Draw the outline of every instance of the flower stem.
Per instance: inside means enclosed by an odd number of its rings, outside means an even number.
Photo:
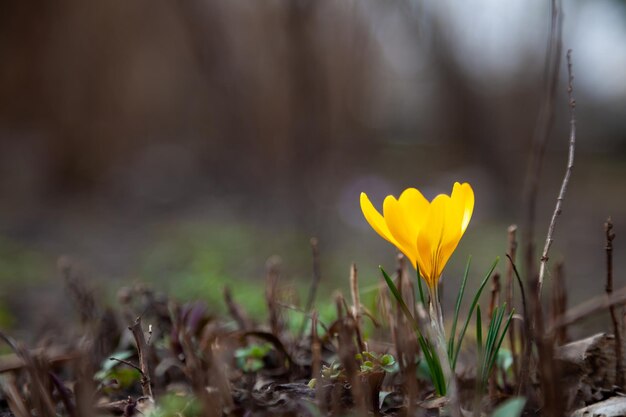
[[[440,360],[447,387],[446,394],[449,399],[449,415],[456,416],[460,415],[460,407],[455,376],[451,366],[449,353],[447,351],[447,346],[441,304],[439,298],[438,288],[435,284],[434,288],[429,286],[429,296],[430,294],[429,306],[430,320],[432,333],[431,334],[431,343],[434,345],[436,353]]]

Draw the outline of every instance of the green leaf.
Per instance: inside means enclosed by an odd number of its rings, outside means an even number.
[[[380,361],[383,366],[386,366],[391,364],[395,362],[395,358],[390,354],[385,354],[381,357]]]
[[[508,400],[499,405],[493,412],[492,417],[521,417],[526,401],[525,397],[516,397]]]
[[[203,415],[201,406],[198,400],[192,396],[181,395],[177,393],[170,393],[160,396],[155,410],[147,415],[151,417],[170,417],[174,416],[181,417],[198,417]]]
[[[427,339],[425,339],[419,330],[418,324],[404,301],[400,292],[397,288],[392,280],[382,267],[379,267],[390,290],[396,299],[400,307],[407,318],[411,323],[413,328],[417,335],[418,341],[422,349],[423,354],[429,369],[430,373],[436,392],[440,396],[445,396],[447,390],[447,386],[439,358]]]
[[[379,267],[389,288],[401,309],[406,317],[411,323],[412,326],[417,333],[420,334],[417,322],[411,313],[408,307],[404,301],[400,292],[395,285],[393,281],[382,267]]]
[[[459,291],[457,297],[453,322],[448,344],[448,355],[452,361],[454,354],[456,332],[457,324],[460,308],[464,294],[469,272],[472,257],[469,255],[464,274]]]
[[[447,386],[440,360],[430,342],[420,335],[418,338],[426,363],[428,366],[430,373],[437,395],[441,396],[445,396],[447,391]]]
[[[386,398],[391,394],[393,394],[393,391],[381,391],[383,390],[379,391],[379,409],[382,409],[383,406]]]
[[[422,305],[426,306],[425,298],[423,289],[422,284],[422,280],[420,272],[418,267],[416,270],[418,285],[419,294]]]
[[[483,350],[482,337],[482,321],[481,314],[480,305],[477,305],[476,318],[476,332],[477,346],[479,359],[482,354]]]
[[[499,261],[499,257],[497,257],[488,272],[485,276],[473,299],[471,306],[462,330],[457,340],[456,349],[454,354],[454,358],[451,365],[453,372],[455,369],[462,342],[474,310],[477,304],[481,294],[485,286],[496,266]]]
[[[141,377],[141,373],[136,369],[124,366],[126,367],[119,367],[112,370],[108,373],[108,378],[117,380],[118,384],[121,389],[125,389],[131,387],[139,381]]]
[[[513,358],[511,350],[504,348],[498,350],[496,362],[497,367],[505,371],[509,370],[513,363]]]
[[[111,375],[113,369],[117,366],[121,364],[119,361],[112,359],[113,358],[120,360],[126,360],[133,356],[135,352],[128,350],[123,351],[119,351],[114,353],[102,361],[101,368],[94,376],[95,380],[100,381],[104,381],[105,379],[112,378]]]

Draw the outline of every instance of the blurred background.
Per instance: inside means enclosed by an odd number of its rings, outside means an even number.
[[[496,256],[506,252],[506,226],[523,220],[523,187],[531,141],[541,101],[543,70],[550,18],[548,0],[393,1],[389,0],[222,0],[62,2],[2,2],[0,15],[0,328],[38,330],[52,317],[67,313],[66,298],[56,263],[65,254],[80,264],[91,285],[113,304],[117,287],[146,281],[183,299],[202,298],[216,310],[222,309],[222,285],[229,284],[252,312],[263,310],[262,293],[267,258],[281,256],[281,277],[303,295],[311,278],[310,236],[319,238],[323,288],[320,304],[332,289],[346,287],[350,262],[357,262],[364,289],[379,281],[377,265],[394,268],[394,248],[376,235],[362,218],[357,196],[365,190],[379,208],[384,197],[414,185],[429,198],[450,190],[454,181],[470,181],[477,195],[473,222],[444,273],[445,301],[449,306],[468,255],[474,255],[472,278],[475,284]],[[616,227],[616,288],[626,284],[626,9],[625,0],[571,0],[564,3],[564,49],[573,48],[578,127],[576,166],[555,237],[551,261],[563,260],[571,304],[604,290],[604,221],[611,214]],[[542,244],[565,167],[569,126],[564,65],[539,193],[537,239]]]

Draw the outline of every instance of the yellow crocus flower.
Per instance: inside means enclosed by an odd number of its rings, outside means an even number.
[[[383,204],[383,216],[378,212],[364,192],[360,196],[360,205],[366,220],[376,232],[399,249],[411,262],[415,268],[419,267],[420,273],[431,289],[435,289],[445,265],[456,248],[470,221],[474,205],[474,192],[469,184],[455,182],[451,195],[441,194],[437,196],[430,202],[416,188],[407,188],[398,199],[390,195],[386,197]]]

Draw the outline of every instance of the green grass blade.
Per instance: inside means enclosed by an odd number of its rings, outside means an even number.
[[[454,353],[455,342],[456,332],[458,317],[468,277],[471,261],[471,257],[469,255],[464,274],[459,291],[457,297],[453,322],[448,344],[448,354],[451,360],[452,360]]]
[[[418,339],[421,348],[425,359],[437,394],[443,397],[446,393],[447,387],[444,374],[438,357],[434,351],[431,344],[424,338],[420,335]]]
[[[425,359],[432,377],[435,388],[438,395],[443,396],[446,394],[447,387],[441,364],[439,358],[434,351],[428,340],[424,338],[419,330],[418,323],[412,315],[408,307],[404,301],[400,292],[393,281],[382,267],[379,267],[387,284],[398,304],[408,320],[409,320],[417,335]]]
[[[422,280],[420,272],[418,267],[416,270],[417,277],[418,287],[419,292],[420,300],[423,306],[426,306],[426,303],[422,285]]]
[[[499,339],[495,345],[494,353],[488,368],[488,372],[490,373],[497,359],[497,356],[502,344],[506,334],[510,326],[513,317],[514,311],[512,311],[507,318],[507,319],[500,335]],[[505,308],[502,309],[505,311]]]
[[[503,313],[505,311],[503,307],[496,306],[493,311],[488,330],[486,339],[484,356],[481,362],[481,380],[484,388],[486,385],[489,374],[489,365],[491,362],[495,344],[496,342],[499,331]]]
[[[499,261],[499,257],[497,257],[488,272],[485,276],[480,286],[475,295],[471,305],[470,310],[461,332],[458,338],[452,363],[452,369],[454,372],[458,357],[458,356],[462,343],[464,337],[474,310],[478,302],[480,296],[486,284],[494,270],[496,266]]]
[[[482,322],[480,305],[477,305],[476,318],[476,336],[477,342],[478,356],[480,359],[483,351],[482,336]]]
[[[379,267],[389,288],[397,302],[400,307],[408,320],[410,321],[412,326],[417,333],[421,335],[417,322],[411,313],[408,307],[404,301],[400,292],[395,285],[393,281],[382,267]]]

